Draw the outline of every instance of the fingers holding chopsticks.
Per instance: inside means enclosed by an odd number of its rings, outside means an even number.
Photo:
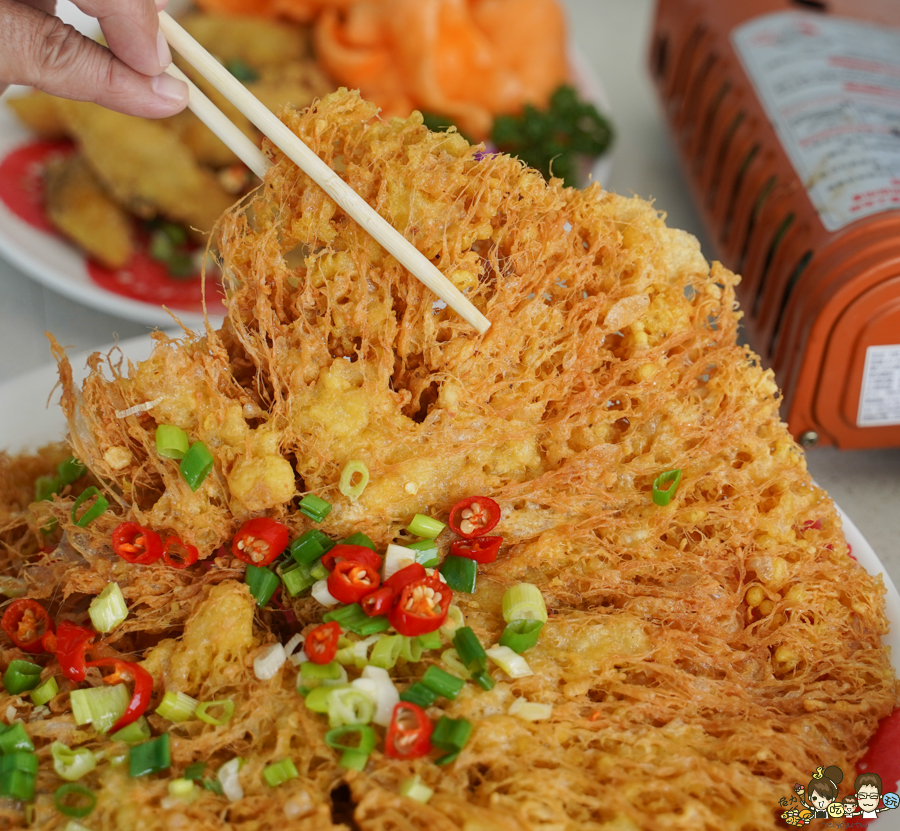
[[[48,11],[53,6],[49,0],[0,0],[0,90],[10,83],[30,85],[59,96],[93,102],[124,113],[148,117],[169,116],[183,109],[187,101],[187,86],[163,72],[172,60],[169,49],[159,32],[157,10],[166,0],[156,4],[151,0],[77,0],[77,5],[86,13],[98,18],[109,49],[83,36]]]

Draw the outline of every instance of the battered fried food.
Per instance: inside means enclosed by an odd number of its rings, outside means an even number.
[[[189,807],[166,796],[166,776],[135,779],[105,763],[84,779],[100,793],[91,828],[265,829],[303,818],[305,829],[337,829],[349,813],[362,831],[584,829],[774,829],[777,798],[825,759],[847,771],[859,761],[878,723],[898,702],[898,685],[879,637],[887,631],[881,583],[850,560],[833,503],[811,482],[801,453],[778,418],[778,395],[772,377],[736,339],[735,276],[717,264],[709,267],[691,236],[667,229],[652,205],[601,191],[565,189],[504,156],[481,156],[455,133],[430,134],[418,116],[384,123],[358,95],[341,90],[305,111],[284,111],[285,122],[446,274],[493,323],[483,337],[443,307],[274,147],[275,165],[249,205],[224,216],[217,235],[230,295],[224,328],[174,340],[160,334],[150,360],[102,374],[100,355],[81,390],[59,350],[73,448],[111,495],[114,507],[84,529],[72,526],[67,496],[31,509],[31,532],[54,516],[67,534],[54,558],[20,567],[30,595],[72,609],[115,579],[129,602],[129,619],[104,640],[118,653],[137,651],[161,688],[234,699],[236,716],[224,728],[150,718],[152,728],[172,736],[172,779],[200,759],[215,767],[240,754],[243,797],[232,801],[205,791]],[[313,526],[296,508],[297,496],[310,491],[335,506],[320,528],[334,539],[362,530],[383,550],[417,511],[444,518],[456,500],[475,493],[490,496],[502,506],[500,558],[482,569],[476,593],[455,597],[482,643],[495,643],[503,627],[499,604],[505,588],[522,580],[539,586],[551,616],[528,659],[534,676],[500,680],[490,693],[470,685],[441,711],[474,722],[474,735],[452,765],[390,759],[376,749],[363,772],[346,771],[322,741],[326,726],[298,700],[290,668],[260,682],[248,666],[260,649],[299,627],[276,608],[257,612],[240,581],[243,565],[223,551],[244,519],[264,513],[300,532]],[[135,567],[111,554],[109,534],[125,518],[197,545],[208,568]],[[215,468],[194,493],[154,445],[158,424],[175,424],[213,451]],[[93,731],[74,729],[64,696],[28,726],[32,736],[100,746]],[[364,459],[372,481],[355,503],[338,492],[339,473],[350,459]],[[650,499],[653,480],[671,468],[683,471],[678,492],[666,507]],[[260,778],[263,765],[291,757],[300,776],[272,790]],[[516,697],[553,706],[550,719],[530,723],[507,712]],[[398,784],[415,772],[436,792],[426,806],[398,795]],[[46,795],[58,780],[41,768],[36,828],[53,828]],[[301,628],[322,619],[322,605],[303,595],[289,602]],[[422,675],[423,663],[399,665],[404,681]]]

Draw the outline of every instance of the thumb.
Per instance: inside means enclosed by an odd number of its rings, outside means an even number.
[[[126,114],[155,118],[169,116],[183,109],[187,102],[188,92],[186,85],[164,73],[154,77],[144,75],[132,69],[117,58],[106,48],[84,36],[54,16],[13,0],[0,0],[0,84],[21,84],[33,86],[55,95],[76,100],[89,101]]]

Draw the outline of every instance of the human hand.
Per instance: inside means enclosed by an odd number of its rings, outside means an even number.
[[[170,51],[159,29],[157,12],[167,4],[166,0],[129,0],[72,0],[82,11],[97,18],[109,49],[82,35],[55,16],[55,0],[0,0],[0,93],[10,84],[30,85],[60,97],[93,102],[123,113],[154,118],[173,115],[185,107],[188,94],[186,85],[162,72],[171,61]]]

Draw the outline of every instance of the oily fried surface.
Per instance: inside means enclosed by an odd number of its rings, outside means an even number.
[[[164,777],[136,784],[112,766],[99,766],[92,783],[105,794],[91,828],[274,828],[306,815],[309,828],[338,828],[349,816],[362,831],[517,829],[734,829],[775,829],[777,800],[825,760],[851,771],[878,725],[897,703],[897,684],[884,647],[883,585],[850,560],[833,504],[810,480],[802,455],[778,417],[778,395],[771,376],[736,339],[735,275],[702,259],[693,237],[667,229],[652,205],[592,188],[568,191],[504,156],[480,157],[456,134],[431,134],[414,117],[383,123],[357,94],[335,93],[304,112],[286,110],[284,120],[451,279],[493,323],[482,337],[444,308],[273,147],[276,164],[246,210],[234,209],[219,224],[219,244],[230,289],[224,329],[172,340],[161,334],[150,360],[131,367],[94,357],[94,373],[79,390],[60,351],[72,447],[110,494],[114,509],[83,530],[71,527],[68,496],[45,505],[67,535],[53,556],[22,569],[34,593],[72,611],[114,578],[121,585],[132,614],[108,641],[111,649],[142,654],[157,687],[236,700],[236,720],[223,729],[193,723],[173,727],[173,778],[199,758],[215,766],[241,754],[245,798],[231,803],[208,792],[187,809],[166,801]],[[483,643],[495,643],[503,627],[499,602],[505,588],[524,579],[541,587],[551,618],[528,657],[534,676],[500,681],[489,694],[471,685],[442,711],[474,721],[474,736],[453,765],[388,760],[377,750],[363,773],[343,771],[321,739],[327,727],[304,710],[289,666],[269,682],[257,681],[249,665],[260,646],[299,628],[278,611],[253,612],[237,563],[221,550],[244,519],[265,513],[300,531],[311,526],[295,507],[306,491],[330,500],[335,508],[320,528],[337,539],[362,530],[383,547],[420,511],[444,519],[452,503],[470,494],[488,494],[503,507],[501,556],[481,571],[477,592],[456,599]],[[109,533],[125,516],[198,545],[204,562],[190,570],[131,567],[111,555]],[[212,450],[216,467],[195,494],[180,479],[176,463],[155,454],[155,427],[175,423]],[[355,504],[337,491],[340,472],[350,458],[365,461],[372,481]],[[263,764],[292,756],[301,775],[285,787],[268,790],[259,777]],[[674,467],[684,471],[678,492],[666,508],[651,502],[653,478]],[[506,713],[515,696],[552,705],[552,718],[531,724]],[[436,793],[425,807],[398,796],[398,784],[415,770]],[[33,721],[39,736],[73,727],[62,696],[59,713]],[[290,609],[302,626],[320,619],[322,607],[299,597]],[[52,828],[47,780],[38,798],[37,827]],[[399,664],[398,681],[420,675],[426,665]],[[226,602],[232,629],[209,624]],[[751,607],[746,594],[755,587],[766,599]]]

